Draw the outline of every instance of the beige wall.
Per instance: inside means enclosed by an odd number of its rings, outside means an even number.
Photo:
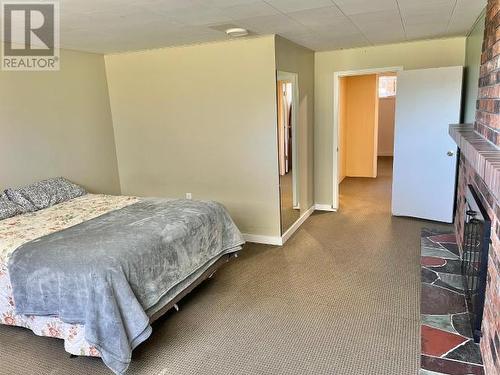
[[[105,56],[122,189],[123,193],[144,196],[184,197],[186,192],[192,193],[194,199],[212,199],[224,203],[243,233],[273,236],[280,236],[280,222],[278,162],[277,158],[275,49],[274,36],[257,38]]]
[[[485,11],[483,13],[476,23],[471,33],[467,38],[466,43],[465,72],[464,89],[464,110],[463,123],[472,123],[475,121],[476,107],[476,103],[478,92],[479,71],[480,67],[482,48],[485,26]]]
[[[19,186],[50,177],[63,176],[84,186],[92,192],[120,194],[120,189],[112,124],[105,72],[104,59],[102,55],[65,51],[61,51],[61,70],[57,72],[12,72],[0,71],[0,189]]]
[[[314,92],[314,52],[308,49],[291,42],[281,37],[276,36],[276,69],[287,72],[298,73],[299,87],[299,99],[300,103],[299,108],[298,144],[299,164],[299,176],[300,180],[299,193],[299,201],[302,213],[309,209],[314,203]]]
[[[315,165],[315,203],[331,205],[333,200],[333,72],[397,66],[401,66],[405,69],[413,69],[437,67],[463,65],[465,60],[465,37],[424,41],[334,51],[318,52],[315,56],[315,127],[314,131]]]
[[[394,97],[390,97],[386,98],[379,98],[379,108],[378,131],[378,156],[392,156],[394,148],[394,140],[395,118],[395,103],[396,101]]]
[[[345,77],[346,91],[345,103],[346,101],[345,123],[343,126],[345,133],[345,175],[349,177],[376,177],[377,173],[377,133],[378,115],[377,74]]]

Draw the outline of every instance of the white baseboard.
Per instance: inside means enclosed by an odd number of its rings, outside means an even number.
[[[337,209],[332,207],[331,205],[319,204],[315,204],[314,207],[315,210],[322,211],[337,212]]]
[[[284,233],[282,237],[276,236],[269,236],[249,234],[242,234],[245,240],[245,241],[255,243],[273,245],[282,246],[315,210],[315,206],[312,206]]]
[[[282,240],[282,244],[284,244],[293,234],[305,221],[314,211],[315,210],[315,206],[311,206],[289,229],[285,232],[281,238]]]
[[[283,242],[282,243],[282,238],[278,236],[269,236],[250,234],[242,234],[245,241],[255,243],[272,245],[276,245],[281,246]]]

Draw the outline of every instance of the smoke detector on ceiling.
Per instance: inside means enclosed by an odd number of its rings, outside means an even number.
[[[230,28],[226,30],[226,34],[230,36],[231,37],[241,37],[246,36],[249,34],[248,30],[247,30],[243,28]]]

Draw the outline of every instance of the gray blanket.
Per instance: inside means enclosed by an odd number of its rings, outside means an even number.
[[[56,316],[65,322],[85,325],[85,339],[100,351],[104,363],[116,373],[123,374],[130,364],[132,350],[150,336],[151,329],[146,311],[157,303],[176,285],[208,263],[225,254],[239,250],[244,242],[240,233],[223,206],[217,203],[186,200],[173,200],[147,199],[75,226],[32,241],[18,248],[10,259],[9,268],[17,314]]]

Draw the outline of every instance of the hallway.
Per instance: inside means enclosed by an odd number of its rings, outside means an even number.
[[[378,165],[377,178],[346,177],[342,182],[339,189],[340,195],[340,211],[349,210],[350,213],[352,210],[356,211],[365,208],[377,211],[385,211],[389,216],[391,212],[392,173],[393,161],[393,157],[378,157]]]
[[[155,324],[152,337],[135,351],[129,374],[180,375],[186,374],[353,375],[412,375],[418,373],[420,347],[419,316],[420,298],[420,231],[422,227],[445,227],[434,223],[405,218],[390,217],[390,171],[383,162],[378,179],[346,179],[342,187],[342,210],[338,213],[314,213],[282,248],[248,243],[239,258],[221,269],[213,279],[205,283],[180,303],[180,313],[172,312]],[[38,337],[26,330],[0,326],[0,374],[109,374],[101,361],[87,358],[70,359],[64,351],[61,341]],[[10,361],[14,355],[25,360]]]

